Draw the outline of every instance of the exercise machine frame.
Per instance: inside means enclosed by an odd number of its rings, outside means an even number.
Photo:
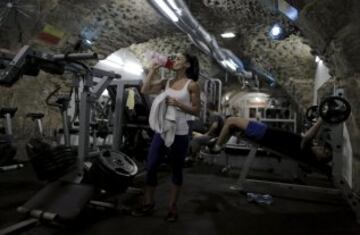
[[[26,71],[22,71],[23,67],[29,63],[34,64],[33,60],[37,59],[44,64],[48,71],[52,72],[53,64],[58,65],[63,67],[63,71],[67,70],[84,76],[83,91],[81,95],[80,106],[80,130],[78,150],[78,160],[76,170],[64,176],[60,179],[47,185],[26,203],[18,208],[19,212],[29,214],[31,218],[0,231],[1,234],[9,234],[27,227],[35,226],[40,220],[51,222],[62,221],[60,214],[63,213],[64,218],[73,219],[79,215],[84,206],[89,203],[93,205],[109,208],[115,208],[111,203],[91,201],[91,198],[94,193],[94,186],[81,184],[84,174],[84,162],[89,153],[89,136],[91,103],[96,101],[107,87],[113,82],[117,87],[118,94],[115,102],[122,105],[116,105],[114,118],[115,122],[114,127],[114,139],[112,149],[119,150],[118,142],[121,135],[122,108],[124,102],[122,96],[125,82],[120,82],[121,75],[95,68],[90,69],[86,66],[74,60],[87,59],[92,59],[96,58],[96,54],[92,53],[60,55],[51,55],[32,51],[29,46],[24,46],[14,58],[10,65],[0,77],[0,82],[4,85],[11,85],[16,82],[22,74],[26,74]],[[94,77],[100,78],[94,87]],[[32,61],[30,63],[28,57],[31,57]],[[54,73],[60,72],[57,69]],[[34,66],[39,66],[36,62]],[[43,198],[47,198],[45,203]],[[49,210],[40,208],[50,208]]]
[[[337,123],[339,124],[324,125],[320,131],[323,135],[321,140],[330,143],[333,150],[332,173],[333,187],[324,187],[277,182],[266,180],[262,180],[248,179],[247,176],[250,169],[251,165],[255,158],[259,146],[255,144],[251,145],[250,151],[246,158],[245,163],[241,170],[239,177],[235,185],[230,186],[231,191],[232,190],[243,192],[254,192],[263,193],[265,192],[277,196],[282,196],[291,198],[315,201],[321,202],[336,203],[334,204],[342,203],[341,197],[343,197],[355,213],[357,221],[360,224],[360,196],[353,192],[350,185],[343,172],[344,161],[343,152],[343,133],[344,123]],[[337,89],[335,95],[341,96],[345,95],[343,89]]]

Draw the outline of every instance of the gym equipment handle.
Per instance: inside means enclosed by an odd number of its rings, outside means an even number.
[[[53,55],[53,59],[56,60],[70,59],[79,60],[97,59],[98,57],[97,53],[93,52],[88,52],[86,53],[75,53],[63,54],[59,54]]]

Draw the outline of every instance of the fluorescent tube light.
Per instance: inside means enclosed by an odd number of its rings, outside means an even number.
[[[163,0],[154,0],[155,2],[164,12],[173,22],[178,22],[179,18],[176,15]]]
[[[220,35],[222,36],[220,37],[225,38],[234,38],[236,35],[232,32],[227,32]]]
[[[234,71],[236,71],[237,67],[237,66],[230,58],[229,60],[225,60],[221,61],[221,63]]]
[[[279,11],[286,15],[288,18],[294,21],[296,21],[299,13],[297,9],[293,7],[285,1],[283,0],[279,1],[278,2],[278,7]]]
[[[173,8],[178,15],[181,15],[182,14],[182,10],[177,6],[174,0],[167,0],[167,1],[171,7],[172,8]]]

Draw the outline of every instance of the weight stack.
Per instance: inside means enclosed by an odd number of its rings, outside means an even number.
[[[27,145],[26,148],[27,153],[34,170],[39,180],[52,181],[57,179],[74,169],[75,169],[77,160],[76,156],[76,152],[69,147],[62,146],[58,146],[53,148],[50,144],[42,140],[38,139],[31,139]]]

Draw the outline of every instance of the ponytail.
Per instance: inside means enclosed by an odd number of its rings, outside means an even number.
[[[184,53],[186,60],[190,65],[190,67],[186,69],[185,74],[186,72],[187,77],[193,80],[193,81],[197,81],[199,77],[199,63],[197,57],[189,54],[188,53]]]

